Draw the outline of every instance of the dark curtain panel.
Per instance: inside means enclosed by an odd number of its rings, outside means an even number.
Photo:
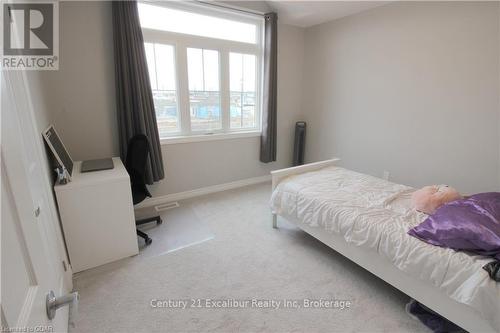
[[[146,183],[150,184],[164,178],[163,162],[156,118],[145,52],[144,44],[136,1],[112,1],[115,69],[115,74],[117,98],[117,108],[121,159],[125,161],[128,143],[131,137],[137,134],[143,134],[148,137],[151,145],[149,159],[147,163]]]
[[[260,155],[260,161],[266,163],[276,161],[277,143],[277,13],[267,13],[265,17],[264,50],[264,72],[263,99],[262,122],[262,129]]]

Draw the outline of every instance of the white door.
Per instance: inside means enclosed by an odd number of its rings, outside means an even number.
[[[68,277],[69,270],[61,249],[61,241],[57,233],[57,219],[49,202],[49,193],[47,177],[41,156],[40,142],[34,126],[30,100],[24,73],[19,72],[3,72],[1,80],[1,239],[1,309],[2,327],[8,327],[12,329],[29,329],[25,331],[46,331],[63,332],[67,331],[68,307],[59,310],[53,320],[48,319],[46,305],[46,297],[50,290],[54,291],[56,296],[67,293],[71,287]]]

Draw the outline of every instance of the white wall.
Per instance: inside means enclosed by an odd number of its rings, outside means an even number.
[[[111,7],[110,2],[69,2],[65,1],[60,3],[60,69],[56,71],[49,71],[40,73],[42,93],[50,113],[50,121],[54,123],[73,159],[80,160],[119,155],[114,78],[113,39],[111,21]]]
[[[79,160],[119,155],[116,116],[111,8],[109,2],[76,2],[60,2],[60,15],[61,21],[60,32],[60,70],[56,72],[43,73],[41,77],[44,84],[44,96],[51,111],[51,118],[74,159]],[[170,145],[162,146],[166,175],[166,179],[150,187],[153,195],[158,196],[259,176],[268,175],[270,170],[290,166],[292,158],[293,127],[295,122],[301,120],[301,93],[304,35],[303,29],[284,25],[279,25],[278,112],[278,162],[267,164],[259,162],[259,137],[250,138]]]
[[[251,138],[170,145],[163,146],[166,179],[150,189],[157,196],[268,174],[270,170],[291,165],[294,121],[308,119],[307,159],[311,161],[337,156],[341,157],[345,166],[378,176],[388,169],[393,180],[415,186],[433,183],[448,183],[466,192],[498,189],[500,185],[500,161],[499,54],[498,3],[423,3],[404,2],[391,4],[308,29],[279,25],[279,39],[278,162],[264,165],[258,161],[259,138]],[[61,44],[60,71],[40,73],[41,98],[49,112],[40,123],[54,122],[74,159],[87,159],[118,155],[111,17],[111,6],[105,2],[61,2]]]
[[[451,184],[465,193],[500,189],[499,66],[499,15],[498,2],[399,2],[380,7],[352,16],[306,29],[305,74],[303,108],[309,121],[307,151],[307,160],[312,161],[337,156],[343,159],[343,166],[381,177],[384,170],[389,170],[394,181],[416,186],[437,183]]]
[[[500,83],[497,88],[498,88],[497,96],[498,98],[498,106],[499,104],[498,111],[498,132],[499,152],[499,157],[498,180],[500,185]],[[498,46],[499,59],[498,74],[499,79],[500,77],[500,43],[499,41]],[[497,10],[498,14],[498,17],[500,18],[500,5],[499,5]],[[498,27],[499,34],[500,36],[500,19],[499,18]]]

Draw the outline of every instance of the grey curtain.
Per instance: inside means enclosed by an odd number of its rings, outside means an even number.
[[[277,143],[277,18],[277,13],[266,13],[265,18],[264,47],[264,66],[263,99],[262,122],[262,129],[260,153],[260,161],[266,163],[276,161]]]
[[[121,159],[125,161],[128,143],[131,137],[137,134],[144,134],[150,139],[150,151],[146,174],[146,183],[150,184],[164,178],[164,173],[162,156],[151,88],[146,59],[144,44],[136,1],[113,1],[112,6],[116,87],[120,153]]]

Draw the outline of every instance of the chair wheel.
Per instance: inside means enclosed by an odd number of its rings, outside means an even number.
[[[152,239],[151,238],[147,238],[146,240],[145,238],[145,243],[146,245],[150,245],[152,243]]]

